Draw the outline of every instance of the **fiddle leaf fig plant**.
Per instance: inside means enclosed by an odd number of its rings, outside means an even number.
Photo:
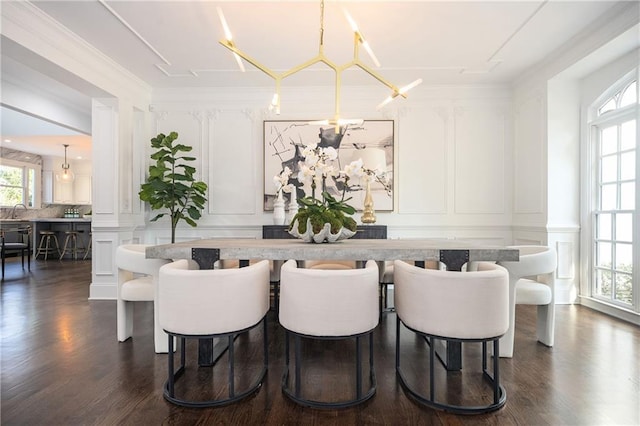
[[[140,199],[149,203],[152,210],[168,209],[168,212],[159,213],[150,220],[154,222],[168,213],[171,221],[171,243],[175,243],[175,231],[179,221],[183,220],[193,227],[197,226],[196,221],[201,217],[201,213],[207,200],[205,197],[207,189],[207,184],[201,181],[196,181],[194,176],[196,169],[186,163],[197,159],[183,154],[192,150],[191,146],[176,143],[178,132],[172,132],[168,135],[161,133],[151,139],[151,147],[157,150],[149,157],[156,162],[149,167],[149,174],[139,193]]]

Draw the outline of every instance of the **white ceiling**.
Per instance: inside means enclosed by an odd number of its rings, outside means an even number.
[[[64,144],[68,144],[68,159],[91,159],[91,137],[51,122],[5,107],[0,107],[0,120],[2,124],[2,132],[1,141],[2,147],[45,156],[64,157]]]
[[[324,46],[326,57],[339,64],[349,63],[353,55],[353,34],[341,9],[346,8],[354,18],[382,64],[379,72],[400,87],[420,77],[427,84],[504,84],[512,81],[588,26],[616,4],[612,1],[546,1],[326,1],[324,17]],[[219,6],[223,10],[238,47],[271,69],[283,72],[313,57],[318,53],[321,1],[128,1],[99,0],[95,1],[33,1],[35,5],[153,87],[218,86],[242,86],[273,85],[272,80],[247,64],[247,74],[240,73],[231,53],[217,42],[225,35],[215,9]],[[328,80],[321,75],[332,73],[328,69],[307,71],[286,80],[287,84],[298,85],[322,84]],[[344,84],[378,84],[374,79],[359,70],[345,73]],[[362,60],[369,61],[362,51]]]
[[[555,1],[478,1],[326,1],[324,16],[324,54],[338,64],[345,64],[353,58],[353,34],[341,9],[346,8],[358,24],[382,65],[377,71],[398,87],[422,77],[425,85],[510,85],[539,62],[600,19],[618,4],[614,1]],[[273,80],[246,63],[247,73],[240,72],[231,53],[217,42],[225,36],[215,9],[222,8],[239,48],[276,72],[282,72],[312,58],[319,52],[320,1],[139,1],[117,0],[77,1],[46,1],[32,1],[32,3],[107,56],[155,88],[184,87],[273,87]],[[325,67],[314,67],[284,79],[283,86],[315,85],[334,85],[333,73]],[[381,85],[363,71],[353,69],[343,73],[343,85]],[[622,54],[639,45],[639,38],[631,36],[628,42],[618,48]],[[374,66],[361,48],[360,59]]]

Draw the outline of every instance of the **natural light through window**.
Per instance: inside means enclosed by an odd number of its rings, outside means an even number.
[[[11,207],[17,204],[24,204],[31,208],[35,206],[36,180],[36,171],[33,165],[26,165],[16,162],[14,163],[3,160],[3,164],[0,164],[0,206]]]
[[[592,296],[625,307],[639,309],[634,304],[634,292],[638,292],[638,284],[634,280],[634,250],[638,250],[637,243],[634,239],[634,218],[637,213],[636,184],[636,165],[638,161],[637,124],[637,116],[635,110],[638,100],[637,95],[637,81],[633,80],[624,85],[610,97],[604,100],[597,109],[598,116],[594,124],[597,163],[594,175],[595,191],[597,199],[593,212],[594,235],[593,244]]]

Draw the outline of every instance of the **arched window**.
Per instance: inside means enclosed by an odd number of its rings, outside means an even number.
[[[606,99],[598,109],[598,115],[599,117],[609,112],[635,104],[638,102],[637,93],[637,81],[635,80],[625,85],[612,96]]]
[[[599,101],[593,105],[594,117],[590,124],[592,130],[591,147],[594,159],[591,177],[591,193],[595,195],[591,208],[591,263],[590,283],[591,297],[622,308],[640,312],[640,294],[638,254],[640,247],[637,228],[640,224],[638,220],[639,190],[637,182],[637,166],[640,162],[637,122],[638,116],[638,97],[637,74],[633,74],[610,88]]]

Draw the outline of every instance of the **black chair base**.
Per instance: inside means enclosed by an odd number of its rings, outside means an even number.
[[[381,316],[384,313],[395,312],[395,306],[388,306],[388,286],[394,283],[380,283],[380,301],[379,303]]]
[[[228,405],[248,397],[258,392],[262,385],[268,369],[268,350],[267,327],[266,314],[258,323],[245,329],[229,333],[210,335],[183,335],[167,331],[169,344],[168,351],[168,378],[164,386],[164,398],[168,401],[174,404],[186,407],[195,408],[216,407]],[[175,396],[175,384],[178,378],[184,375],[185,371],[185,359],[186,351],[185,344],[187,338],[201,339],[228,338],[228,344],[227,348],[229,361],[228,364],[228,397],[220,399],[199,401],[188,400]],[[234,373],[235,369],[234,354],[234,341],[237,336],[250,330],[258,326],[261,322],[263,325],[263,351],[264,361],[263,366],[256,380],[244,390],[239,392],[235,391],[235,382]],[[176,371],[174,368],[174,337],[179,338],[180,342],[180,366]],[[212,368],[216,367],[214,362]]]
[[[4,279],[5,273],[5,261],[7,253],[17,253],[21,254],[22,268],[24,271],[25,261],[25,256],[27,257],[28,269],[30,272],[31,259],[30,228],[19,228],[17,232],[22,235],[22,242],[5,242],[5,231],[2,231],[0,237],[1,241],[0,246],[0,253],[2,268],[2,279]],[[26,235],[26,241],[24,240]]]
[[[434,364],[436,356],[435,351],[435,340],[443,340],[444,338],[440,336],[434,336],[423,333],[413,329],[402,322],[400,318],[397,318],[396,333],[396,374],[404,391],[417,402],[428,407],[456,414],[482,414],[495,411],[503,407],[506,403],[506,392],[503,386],[499,382],[499,344],[500,336],[487,339],[449,339],[464,342],[482,342],[482,365],[483,379],[487,381],[491,387],[493,402],[487,405],[469,406],[454,405],[436,401],[436,396],[434,370]],[[428,340],[430,353],[429,358],[429,375],[430,397],[427,397],[418,392],[409,385],[404,375],[400,366],[399,346],[400,336],[400,326],[401,322],[408,329]],[[487,369],[487,350],[486,346],[487,342],[493,342],[493,376],[490,375]]]
[[[2,269],[2,277],[4,280],[5,271],[5,267],[6,251],[12,251],[19,252],[21,256],[22,268],[24,271],[25,260],[25,256],[27,257],[28,269],[30,272],[31,256],[31,250],[26,244],[6,243],[3,246],[1,255]]]
[[[373,397],[376,392],[377,384],[373,362],[373,330],[359,335],[343,337],[330,337],[308,336],[285,330],[285,369],[282,380],[282,391],[286,396],[299,405],[306,407],[322,409],[338,409],[350,407],[363,403]],[[355,338],[356,342],[356,394],[355,398],[344,401],[322,401],[307,399],[302,397],[301,384],[301,352],[300,348],[301,344],[301,338],[306,338],[324,340],[339,340],[351,338]],[[360,339],[364,336],[368,336],[369,344],[369,373],[370,385],[365,394],[362,389],[362,356],[360,346]],[[289,359],[290,343],[289,345],[290,334],[294,334],[294,356],[295,362],[294,385],[293,390],[289,385]]]
[[[279,290],[280,282],[278,281],[270,281],[270,285],[272,286],[273,290],[273,305],[272,309],[275,313],[277,318],[277,316],[279,312]]]

